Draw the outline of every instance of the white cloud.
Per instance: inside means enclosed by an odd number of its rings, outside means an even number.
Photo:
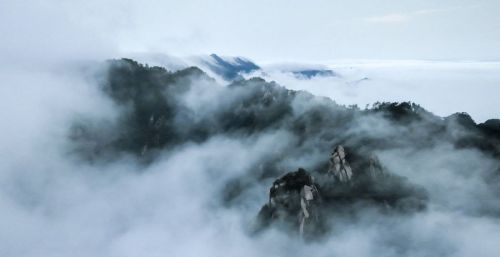
[[[500,62],[453,62],[431,61],[392,61],[388,60],[370,61],[333,61],[328,66],[340,75],[339,77],[318,77],[311,80],[300,80],[290,74],[278,72],[274,67],[268,74],[267,79],[276,81],[287,88],[298,90],[306,90],[316,95],[329,97],[339,103],[346,105],[356,104],[362,108],[378,101],[400,102],[405,101],[412,101],[440,116],[447,116],[457,112],[468,112],[476,122],[483,122],[488,119],[495,118],[500,118],[500,103],[497,99],[496,95],[500,94],[500,76],[497,71],[500,67]]]
[[[221,4],[198,1],[175,2],[87,1],[1,1],[0,6],[0,34],[5,35],[0,42],[0,118],[0,142],[0,256],[7,256],[207,256],[320,256],[343,255],[376,256],[496,255],[500,228],[496,219],[459,213],[455,208],[478,206],[467,192],[488,199],[490,195],[474,187],[483,183],[477,177],[457,176],[452,171],[460,165],[481,164],[485,157],[473,152],[456,152],[452,149],[437,148],[428,153],[417,152],[411,166],[404,166],[410,157],[394,152],[383,153],[388,165],[422,184],[429,183],[435,197],[444,189],[451,189],[450,194],[436,199],[435,203],[452,202],[455,195],[464,196],[456,202],[413,216],[402,217],[395,220],[363,212],[357,221],[338,220],[337,230],[321,244],[306,244],[272,230],[258,238],[249,237],[244,229],[265,199],[269,184],[254,185],[246,198],[248,205],[223,209],[217,202],[216,193],[224,182],[248,168],[277,148],[290,147],[287,143],[294,140],[284,133],[261,134],[252,138],[233,139],[220,135],[202,144],[188,144],[168,153],[148,168],[143,168],[130,157],[105,165],[86,164],[74,160],[67,152],[67,131],[75,116],[83,114],[98,119],[113,119],[116,109],[98,90],[93,80],[83,76],[78,62],[99,60],[119,55],[121,49],[158,49],[165,52],[190,54],[213,52],[243,55],[258,59],[327,59],[354,54],[367,47],[362,57],[383,48],[369,46],[380,42],[374,39],[363,42],[364,38],[374,36],[381,40],[395,31],[373,32],[359,24],[337,23],[358,15],[365,17],[378,15],[367,10],[374,5],[370,2],[355,3],[322,1],[313,4],[302,1],[295,7],[288,1],[270,3],[266,1],[240,4],[230,0]],[[448,82],[431,97],[441,99],[447,90],[455,87],[462,93],[439,107],[457,111],[456,106],[471,106],[479,111],[498,110],[496,95],[498,77],[492,70],[466,69],[463,74],[440,69],[436,72],[414,67],[406,69],[398,65],[389,68],[360,66],[359,75],[373,77],[373,84],[360,84],[361,89],[355,90],[328,80],[300,84],[316,94],[327,94],[340,102],[372,102],[386,96],[395,101],[409,92],[426,107],[430,92],[443,83]],[[427,54],[437,57],[444,46],[450,48],[453,56],[465,48],[453,42],[490,32],[485,44],[473,42],[477,48],[463,54],[474,57],[492,57],[499,44],[487,48],[491,42],[498,43],[498,36],[492,28],[497,18],[484,22],[480,11],[470,19],[472,26],[459,35],[419,32],[417,36],[436,36],[447,44],[439,44]],[[195,102],[197,95],[204,95],[203,103],[210,104],[212,95],[200,90],[185,96],[190,108],[211,111]],[[404,33],[389,38],[395,43],[395,55],[418,48],[416,44],[406,48]],[[429,173],[439,168],[437,176],[426,177],[419,173],[421,167]],[[471,88],[475,77],[485,86],[480,91]],[[416,89],[411,85],[402,91],[408,81],[424,83],[424,87]],[[428,159],[448,151],[442,160],[425,163]],[[308,160],[291,160],[288,165],[295,166]],[[283,81],[288,87],[300,87],[287,80]],[[344,38],[347,44],[340,43],[337,38]],[[464,23],[461,15],[455,21]],[[415,73],[423,75],[415,81]],[[446,114],[447,109],[435,109]],[[497,9],[491,8],[496,18]]]
[[[9,121],[2,124],[0,178],[0,227],[7,228],[0,230],[0,255],[11,256],[165,256],[305,256],[355,255],[360,256],[467,256],[479,252],[483,256],[495,256],[500,228],[496,220],[488,216],[475,215],[483,206],[495,207],[496,201],[480,176],[494,165],[496,161],[471,150],[460,151],[446,145],[441,145],[422,151],[410,147],[380,153],[383,163],[399,174],[407,176],[411,181],[425,186],[431,194],[430,210],[413,215],[385,216],[369,209],[359,212],[356,217],[331,217],[335,229],[323,242],[308,244],[273,229],[256,238],[246,234],[246,228],[267,198],[269,182],[252,183],[248,192],[241,196],[243,204],[226,207],[220,204],[220,192],[228,181],[237,176],[253,172],[252,168],[269,156],[297,146],[292,135],[283,131],[263,132],[237,138],[223,134],[217,135],[200,144],[187,143],[164,152],[162,156],[148,167],[140,166],[130,156],[104,165],[83,163],[68,156],[66,132],[76,114],[112,119],[114,107],[99,92],[94,84],[80,77],[72,65],[61,73],[20,71],[2,78],[14,87],[2,87],[2,117]],[[203,82],[186,94],[187,107],[209,116],[222,101],[238,101],[239,94],[229,95],[217,90],[206,94],[206,87],[215,86]],[[284,171],[304,164],[326,153],[311,150],[298,157],[294,156],[284,161]],[[320,99],[300,96],[293,104],[294,114],[301,115],[303,110],[319,104]],[[385,123],[380,123],[382,133],[395,134]],[[202,105],[193,102],[199,94],[203,94]],[[359,128],[377,132],[360,124]]]

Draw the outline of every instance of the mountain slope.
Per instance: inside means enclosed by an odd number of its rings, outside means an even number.
[[[110,60],[100,75],[101,89],[117,107],[118,114],[115,120],[95,121],[84,118],[76,119],[69,135],[72,140],[72,152],[84,160],[93,163],[104,163],[113,162],[125,156],[133,156],[147,166],[168,153],[186,145],[204,144],[216,138],[225,138],[229,140],[242,140],[248,144],[260,138],[279,138],[279,144],[269,145],[266,156],[256,161],[252,161],[241,168],[245,171],[217,182],[222,184],[218,196],[221,202],[230,209],[245,206],[256,190],[288,171],[301,167],[316,174],[324,174],[329,168],[328,156],[334,146],[343,145],[348,153],[347,160],[352,165],[352,169],[360,174],[369,172],[369,156],[381,156],[381,165],[387,166],[387,173],[405,174],[405,169],[417,172],[414,176],[422,180],[406,182],[399,174],[390,188],[390,194],[400,195],[404,192],[421,192],[420,187],[429,193],[431,201],[442,198],[437,187],[426,187],[427,180],[432,178],[434,171],[424,167],[441,162],[441,157],[469,155],[473,157],[466,167],[450,165],[459,172],[473,172],[481,167],[487,167],[489,171],[476,174],[489,186],[487,190],[499,191],[500,165],[498,161],[500,154],[499,120],[490,120],[481,124],[475,124],[467,114],[461,113],[444,118],[436,116],[414,103],[378,103],[366,110],[342,106],[327,98],[317,97],[306,92],[289,90],[273,82],[268,82],[260,78],[236,81],[226,86],[220,85],[198,68],[194,67],[172,72],[160,67],[148,67],[130,59]],[[486,215],[500,215],[500,211],[493,200],[486,200],[471,211]],[[366,184],[362,184],[355,192],[370,192]],[[356,212],[364,208],[358,209],[358,199],[352,207]]]

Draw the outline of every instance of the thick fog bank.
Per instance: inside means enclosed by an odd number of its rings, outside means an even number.
[[[279,85],[256,78],[222,86],[195,67],[173,72],[157,67],[148,67],[130,60],[117,60],[82,68],[72,68],[55,73],[2,74],[10,86],[1,87],[2,103],[0,189],[0,256],[256,256],[437,256],[497,256],[496,245],[500,240],[500,205],[497,200],[500,191],[499,128],[496,120],[477,125],[464,113],[442,119],[414,104],[380,104],[365,110],[343,107],[332,100],[300,91],[290,91]],[[327,217],[333,229],[321,241],[305,243],[298,237],[273,228],[254,236],[249,231],[259,209],[267,200],[269,188],[275,178],[300,167],[317,172],[324,172],[332,147],[342,143],[355,155],[376,154],[390,173],[405,177],[411,183],[424,189],[429,197],[427,209],[418,212],[386,214],[371,206],[359,206],[351,215]]]

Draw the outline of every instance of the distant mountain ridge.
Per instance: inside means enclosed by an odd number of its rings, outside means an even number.
[[[211,54],[206,58],[202,58],[202,62],[212,71],[225,79],[230,81],[238,79],[242,79],[241,74],[244,73],[249,73],[260,69],[260,67],[251,61],[245,58],[241,57],[221,57],[215,54]]]
[[[156,66],[160,66],[175,70],[182,69],[192,66],[196,66],[213,76],[217,76],[226,81],[230,82],[243,79],[248,76],[255,75],[264,77],[271,72],[276,72],[291,75],[298,79],[312,79],[316,77],[335,77],[340,75],[332,70],[325,67],[321,67],[317,65],[306,65],[302,64],[298,65],[281,65],[270,69],[259,65],[248,58],[237,56],[221,56],[213,53],[206,56],[195,56],[187,58],[179,58],[163,54],[151,55],[140,55],[136,56],[137,60]]]
[[[327,69],[303,69],[305,70],[300,70],[292,71],[293,74],[297,76],[305,78],[310,79],[314,77],[328,77],[337,76],[337,74],[331,70]]]

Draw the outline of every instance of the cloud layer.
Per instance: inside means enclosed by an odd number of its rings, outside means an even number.
[[[500,66],[498,62],[451,62],[429,61],[381,61],[340,61],[329,64],[328,67],[338,73],[338,77],[318,77],[311,80],[300,80],[289,74],[281,72],[279,67],[272,67],[266,78],[270,80],[274,80],[290,89],[305,90],[317,95],[329,97],[342,104],[348,105],[355,104],[361,107],[372,104],[378,101],[389,101],[393,102],[410,101],[418,103],[439,116],[447,116],[459,111],[469,113],[476,122],[483,122],[488,119],[500,117],[498,101],[494,97],[500,93],[497,85],[500,83],[500,77],[496,72]]]
[[[398,125],[380,113],[365,116],[329,100],[302,92],[291,93],[277,85],[257,80],[230,88],[203,77],[189,76],[165,94],[177,112],[170,124],[180,140],[157,147],[146,162],[140,155],[141,149],[117,149],[115,139],[130,135],[125,120],[134,108],[130,103],[120,104],[103,91],[107,66],[100,61],[131,51],[163,51],[183,55],[211,52],[249,56],[262,60],[282,60],[297,56],[299,60],[345,57],[408,57],[405,53],[414,52],[420,57],[493,58],[497,44],[495,3],[486,1],[475,13],[459,12],[459,17],[471,18],[464,27],[462,18],[454,19],[450,26],[438,21],[448,17],[435,17],[426,24],[410,24],[405,29],[367,26],[365,18],[400,11],[384,10],[374,13],[358,1],[351,5],[305,4],[289,9],[289,3],[214,4],[194,1],[180,3],[166,2],[78,1],[70,3],[59,1],[0,2],[0,32],[5,36],[0,43],[0,118],[0,251],[0,256],[165,256],[321,256],[344,255],[367,256],[495,256],[500,234],[498,195],[498,158],[474,147],[457,147],[454,142],[468,131],[452,122],[448,125],[443,142],[418,122],[409,127]],[[262,204],[266,202],[268,189],[275,177],[300,166],[319,170],[328,157],[331,145],[341,140],[360,146],[360,138],[378,139],[393,138],[391,147],[377,149],[378,156],[391,172],[400,175],[429,192],[429,209],[410,215],[387,216],[372,207],[361,208],[352,216],[331,217],[333,231],[321,242],[306,244],[296,237],[271,229],[258,236],[249,235],[248,230]],[[93,137],[74,141],[75,124],[87,126]],[[406,48],[407,43],[424,35],[420,47]],[[310,23],[297,23],[296,16],[314,16]],[[244,189],[230,197],[226,197],[235,183]],[[360,104],[373,99],[355,90]],[[486,87],[492,89],[497,80],[488,73]],[[410,5],[396,8],[425,9],[429,6]],[[283,80],[287,87],[300,89],[293,81]],[[441,24],[430,35],[425,30],[435,24]],[[87,155],[100,146],[103,154]],[[320,89],[312,85],[308,90],[321,95]],[[371,78],[388,71],[376,70]],[[453,80],[462,81],[462,75],[456,75]],[[480,93],[489,104],[491,98]]]
[[[140,107],[120,104],[102,90],[104,76],[96,76],[71,67],[65,73],[69,76],[29,75],[23,85],[17,76],[9,81],[24,86],[19,90],[10,89],[1,94],[20,100],[17,104],[4,100],[3,116],[12,121],[3,123],[1,182],[0,201],[2,232],[2,254],[8,256],[164,256],[235,256],[301,256],[307,254],[318,256],[344,255],[371,256],[418,256],[441,255],[448,256],[495,255],[495,244],[500,239],[498,217],[500,209],[496,202],[499,160],[473,147],[458,148],[450,141],[437,138],[421,122],[399,124],[376,113],[363,115],[338,105],[331,101],[302,92],[294,93],[276,85],[259,80],[248,81],[243,84],[224,87],[203,76],[189,76],[174,83],[165,92],[177,110],[172,124],[183,140],[168,144],[145,165],[139,152],[113,147],[113,138],[131,135],[123,120]],[[333,230],[322,242],[306,244],[293,236],[271,229],[258,236],[251,236],[248,231],[261,205],[266,202],[268,188],[275,177],[300,166],[318,170],[327,159],[331,145],[343,139],[347,145],[360,146],[361,139],[369,139],[367,147],[378,146],[372,142],[390,137],[390,141],[375,148],[383,163],[391,172],[407,177],[409,181],[425,188],[430,196],[429,208],[425,211],[409,215],[386,215],[370,207],[360,208],[351,216],[329,217]],[[111,142],[111,148],[103,148],[121,154],[97,156],[97,161],[90,162],[74,152],[76,142],[69,136],[76,121],[91,124],[92,131],[104,137],[87,139],[84,149],[94,149],[102,143]],[[459,138],[468,131],[452,122],[445,135]],[[252,124],[238,123],[237,116],[261,114]],[[244,189],[227,199],[228,188],[236,180]],[[201,123],[208,134],[202,137],[191,137]],[[284,116],[272,116],[274,111],[285,107]]]

